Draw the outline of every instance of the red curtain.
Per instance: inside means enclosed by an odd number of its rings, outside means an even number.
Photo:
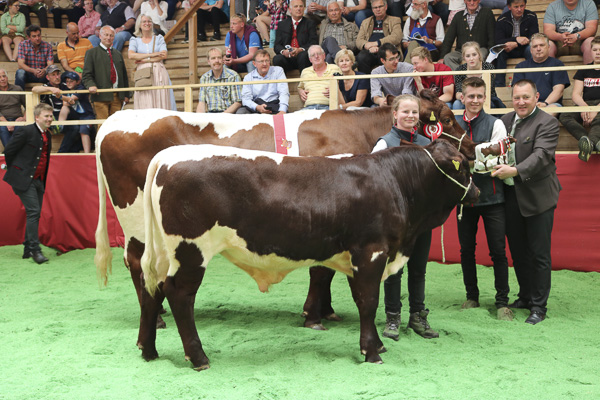
[[[558,175],[563,188],[555,214],[552,249],[553,268],[600,272],[600,205],[600,185],[596,184],[597,172],[600,168],[600,157],[593,155],[588,163],[581,162],[575,154],[561,154],[557,156]],[[96,177],[95,157],[91,155],[64,155],[52,154],[48,180],[40,224],[40,235],[42,243],[62,251],[95,247],[94,234],[98,216],[98,195]],[[0,187],[0,245],[14,245],[23,242],[25,213],[20,201],[9,185],[2,181]],[[453,263],[461,262],[456,229],[456,216],[453,212],[444,226],[444,246],[446,262]],[[108,199],[107,217],[111,246],[123,246],[123,233]],[[477,263],[485,265],[492,265],[482,224],[480,225],[477,241]],[[441,228],[434,231],[430,260],[442,261]],[[0,155],[0,164],[4,164],[4,158]],[[0,173],[0,179],[5,175],[3,169]]]

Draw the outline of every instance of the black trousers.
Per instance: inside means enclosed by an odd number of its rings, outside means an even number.
[[[62,15],[67,15],[68,21],[77,23],[81,17],[86,13],[81,7],[74,7],[69,9],[54,8],[52,11],[55,28],[62,28]]]
[[[26,226],[24,243],[25,251],[36,252],[41,250],[40,246],[38,230],[43,200],[43,197],[45,189],[43,183],[40,179],[34,179],[29,187],[24,191],[18,191],[13,189],[14,193],[19,197],[26,211]]]
[[[407,284],[409,296],[409,306],[411,314],[425,309],[424,301],[425,299],[425,282],[426,268],[429,256],[432,232],[428,231],[419,236],[416,240],[413,251],[407,263],[408,275],[408,282]],[[396,274],[390,275],[384,282],[384,303],[386,312],[396,313],[400,312],[402,306],[401,299],[401,278],[403,273],[403,269]]]
[[[551,234],[554,216],[554,207],[539,214],[528,217],[523,217],[520,212],[517,201],[515,188],[506,186],[505,190],[506,220],[506,229],[510,251],[513,259],[515,272],[520,288],[518,298],[531,303],[531,311],[539,311],[546,313],[549,294],[551,287]]]
[[[508,265],[505,249],[505,204],[494,204],[484,206],[464,207],[461,220],[457,222],[458,236],[461,248],[461,264],[467,299],[479,301],[479,293],[475,255],[476,245],[479,218],[483,219],[490,256],[493,262],[496,294],[495,301],[496,307],[507,307],[509,298]]]
[[[372,70],[377,66],[381,65],[380,59],[378,58],[377,53],[372,53],[368,50],[362,49],[358,54],[356,58],[358,71],[362,72],[366,74],[371,74]]]
[[[303,69],[311,66],[307,51],[303,51],[299,53],[297,57],[292,57],[288,58],[280,54],[275,55],[273,59],[273,65],[276,66],[282,67],[286,72],[291,70],[298,69],[301,73]]]
[[[206,34],[205,27],[206,23],[211,23],[213,27],[213,32],[220,32],[220,24],[228,22],[227,15],[220,9],[214,6],[210,11],[199,9],[197,11],[197,28],[198,34]]]

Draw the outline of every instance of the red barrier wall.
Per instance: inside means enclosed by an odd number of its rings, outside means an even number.
[[[597,182],[597,173],[600,169],[600,156],[593,155],[587,164],[580,161],[574,153],[557,155],[558,175],[563,188],[555,215],[552,252],[553,268],[600,272],[600,186]],[[64,251],[95,246],[94,234],[98,215],[98,192],[96,180],[95,157],[91,155],[62,155],[52,154],[48,182],[40,224],[40,236],[43,244]],[[9,185],[0,181],[0,245],[14,245],[23,242],[25,213],[18,198]],[[444,245],[446,262],[457,263],[460,257],[456,228],[456,217],[453,212],[444,226]],[[123,246],[123,234],[109,201],[107,213],[111,246]],[[478,235],[477,263],[487,265],[491,263],[481,223]],[[438,261],[442,259],[439,227],[434,233],[430,259]],[[4,157],[0,155],[0,164],[4,164]],[[3,169],[0,173],[0,179],[5,175]]]

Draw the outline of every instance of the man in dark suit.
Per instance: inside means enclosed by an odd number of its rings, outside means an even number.
[[[38,104],[34,110],[35,123],[16,129],[4,151],[7,167],[7,171],[3,179],[12,187],[15,194],[22,200],[26,213],[26,225],[23,258],[32,258],[36,263],[40,264],[48,261],[41,251],[38,232],[39,223],[50,157],[52,139],[48,129],[53,120],[53,108],[47,104]]]
[[[101,42],[99,46],[87,51],[85,56],[83,72],[83,83],[89,90],[91,94],[91,99],[95,104],[95,109],[98,119],[105,119],[122,108],[122,102],[128,103],[131,96],[130,92],[107,92],[97,93],[98,89],[122,88],[129,87],[128,77],[126,68],[121,52],[111,47],[115,36],[114,29],[109,26],[104,26],[100,31],[100,36]]]
[[[273,64],[282,68],[286,71],[297,69],[301,72],[303,69],[311,66],[308,55],[308,48],[312,45],[318,44],[317,26],[314,21],[303,17],[305,7],[302,0],[292,0],[290,4],[290,12],[292,17],[279,22],[277,29],[274,50],[276,54],[273,59]]]
[[[515,111],[505,115],[501,119],[509,133],[517,139],[514,149],[515,166],[503,165],[497,166],[492,174],[508,183],[513,178],[514,186],[506,185],[505,190],[506,218],[506,231],[510,250],[514,263],[514,267],[520,289],[517,300],[508,306],[515,308],[530,308],[530,314],[525,322],[534,325],[544,320],[547,312],[547,302],[551,286],[551,235],[554,213],[561,187],[556,174],[555,153],[559,136],[559,128],[557,120],[535,106],[539,98],[535,83],[524,79],[515,83],[512,90],[512,100]]]

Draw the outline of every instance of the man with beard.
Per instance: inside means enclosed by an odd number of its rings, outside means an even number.
[[[439,60],[440,50],[445,34],[442,20],[439,16],[430,12],[428,8],[428,0],[414,0],[412,3],[412,11],[404,26],[403,35],[402,46],[406,53],[407,62],[410,62],[410,55],[413,49],[419,46],[423,46],[430,51],[433,61]]]

